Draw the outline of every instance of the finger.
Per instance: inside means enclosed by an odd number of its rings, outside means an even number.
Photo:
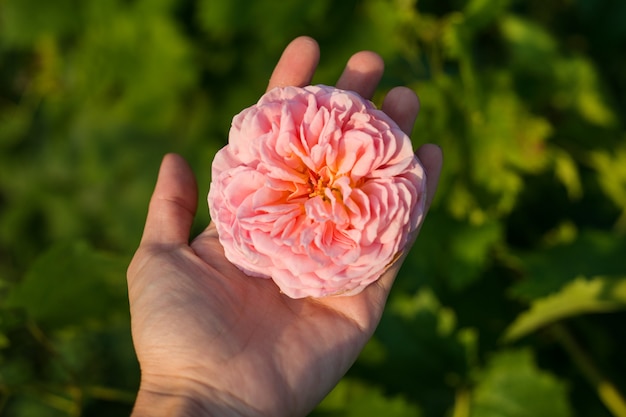
[[[336,87],[341,89],[353,91],[368,99],[371,99],[384,72],[384,60],[377,54],[370,51],[362,51],[353,55],[348,61],[342,74],[337,82]]]
[[[423,144],[417,151],[417,156],[424,168],[426,173],[426,193],[425,212],[427,212],[431,205],[437,189],[441,172],[443,161],[442,149],[438,146],[433,144]]]
[[[188,164],[181,156],[174,154],[169,154],[164,157],[161,165],[156,185],[150,203],[141,244],[184,244],[188,243],[190,231],[197,206],[197,187],[195,177]]]
[[[319,47],[316,41],[309,37],[303,36],[295,39],[286,47],[277,64],[271,76],[267,89],[268,91],[275,87],[293,86],[297,86],[301,87],[310,84],[319,60]]]
[[[391,117],[407,135],[411,135],[412,130],[420,107],[419,99],[413,90],[405,87],[397,87],[389,91],[383,102],[382,109],[385,113]]]

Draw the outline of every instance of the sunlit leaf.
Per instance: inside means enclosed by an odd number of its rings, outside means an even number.
[[[532,302],[529,309],[521,314],[508,328],[504,336],[504,340],[511,341],[516,340],[545,326],[567,318],[583,314],[609,312],[626,308],[626,278],[613,279],[605,277],[596,277],[589,279],[579,277],[562,288],[559,292],[544,298],[537,299]]]
[[[538,63],[544,63],[554,59],[557,48],[557,44],[554,38],[542,27],[535,22],[511,14],[503,18],[499,22],[501,31],[504,38],[508,43],[510,47],[510,51],[515,64],[520,66],[529,71],[547,71],[547,67]]]
[[[464,12],[467,23],[469,25],[475,30],[479,29],[491,23],[503,13],[508,7],[511,0],[470,0],[464,8]]]
[[[445,54],[451,58],[458,59],[468,53],[469,44],[471,35],[467,27],[464,23],[464,16],[460,13],[452,13],[446,20],[442,30],[442,43]]]
[[[517,96],[508,74],[493,74],[490,81],[493,89],[488,97],[481,114],[474,119],[472,125],[472,135],[471,174],[476,184],[489,193],[489,197],[483,199],[480,204],[487,209],[494,209],[498,213],[507,213],[511,211],[524,185],[522,173],[539,173],[547,167],[549,156],[545,143],[553,131],[553,127],[545,118],[531,114]]]
[[[591,153],[590,157],[592,165],[597,172],[600,185],[607,196],[626,213],[626,145],[610,151],[595,151]]]
[[[603,91],[602,91],[598,72],[588,58],[580,56],[576,56],[568,59],[560,59],[555,62],[554,69],[560,89],[555,101],[559,107],[570,107],[577,111],[584,119],[591,123],[602,126],[611,126],[616,122],[616,117],[613,111],[609,106]]]
[[[389,310],[407,320],[411,320],[423,314],[433,315],[436,319],[436,333],[443,337],[447,337],[451,335],[456,327],[456,318],[453,311],[442,306],[432,291],[426,287],[412,297],[401,295],[394,297],[390,303]]]
[[[578,169],[571,155],[562,151],[556,151],[554,154],[554,166],[555,174],[557,177],[566,188],[568,195],[571,199],[579,199],[583,193],[581,181]]]

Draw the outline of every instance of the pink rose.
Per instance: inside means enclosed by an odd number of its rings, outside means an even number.
[[[208,197],[209,209],[228,259],[248,275],[273,279],[282,292],[293,298],[357,294],[377,279],[408,243],[409,235],[417,228],[423,217],[425,194],[425,172],[414,153],[410,139],[391,118],[355,93],[321,85],[318,86],[275,88],[264,95],[257,103],[234,117],[227,145],[216,154],[212,167],[212,181]]]

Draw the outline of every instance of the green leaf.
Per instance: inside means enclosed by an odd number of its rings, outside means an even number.
[[[523,69],[532,73],[548,71],[549,67],[545,65],[536,65],[540,62],[546,63],[555,60],[557,48],[557,43],[547,30],[537,23],[515,15],[509,15],[499,20],[501,34],[503,38],[508,44],[513,63]]]
[[[30,393],[31,392],[20,393],[12,398],[5,411],[7,416],[34,417],[46,416],[49,417],[65,417],[79,415],[79,410],[75,403],[71,400],[57,394],[41,390],[40,392]]]
[[[520,264],[526,278],[512,288],[511,293],[515,296],[527,301],[543,298],[560,290],[572,280],[579,276],[593,277],[598,276],[622,276],[625,271],[623,255],[626,251],[626,238],[613,233],[594,230],[582,230],[573,241],[542,249],[518,254]]]
[[[579,277],[556,294],[536,300],[532,303],[530,309],[520,315],[508,328],[503,339],[507,341],[512,341],[531,333],[544,326],[572,316],[590,313],[608,312],[626,308],[626,278],[613,279],[605,277],[596,277],[588,280],[583,277]]]
[[[446,337],[452,335],[456,328],[456,318],[454,312],[448,308],[442,306],[433,291],[428,288],[424,288],[411,297],[404,294],[400,294],[392,298],[389,303],[389,311],[392,313],[405,320],[413,320],[419,317],[427,317],[434,319],[433,323],[437,336]]]
[[[478,225],[466,225],[457,229],[451,240],[448,254],[452,256],[455,261],[448,264],[450,284],[457,289],[463,289],[478,279],[483,271],[486,267],[490,259],[489,254],[492,249],[500,239],[502,235],[502,228],[500,223],[491,221]]]
[[[37,259],[24,278],[7,296],[6,307],[24,309],[29,317],[44,325],[58,327],[80,324],[91,321],[102,321],[117,315],[127,316],[127,302],[125,278],[127,260],[96,251],[82,241],[77,243],[63,243],[55,245]]]
[[[570,199],[579,199],[582,195],[583,191],[578,168],[572,156],[567,152],[560,150],[556,150],[554,153],[554,171],[556,176],[565,187],[568,195]]]
[[[592,61],[583,56],[574,56],[574,57],[555,60],[552,70],[557,78],[558,93],[555,98],[555,104],[562,108],[573,108],[585,121],[599,126],[608,127],[615,125],[617,120],[616,115],[603,91],[601,78]]]
[[[475,117],[472,122],[471,173],[473,181],[488,193],[482,200],[480,205],[499,214],[509,213],[513,208],[525,184],[522,173],[539,173],[547,168],[549,160],[549,149],[546,145],[547,139],[553,134],[554,128],[546,118],[533,115],[519,97],[509,73],[503,71],[490,76],[488,80],[491,86],[490,94],[486,98],[479,117]]]
[[[599,184],[606,195],[617,205],[626,212],[626,145],[621,147],[607,151],[598,150],[590,153],[590,160],[591,164],[598,174]]]
[[[46,35],[65,35],[77,30],[80,26],[84,2],[80,0],[58,0],[47,2],[36,0],[4,0],[0,5],[0,15],[2,15],[2,23],[0,27],[0,37],[5,43],[22,46],[30,44],[40,37]]]
[[[311,415],[311,417],[333,416],[356,417],[376,417],[380,416],[393,417],[417,417],[422,415],[419,408],[415,405],[408,402],[400,395],[391,396],[385,395],[382,389],[368,385],[359,381],[346,378],[340,382]]]
[[[456,220],[439,212],[431,211],[420,232],[420,236],[407,258],[406,267],[400,271],[398,283],[398,287],[408,286],[415,290],[414,285],[425,282],[428,277],[441,277],[455,290],[460,291],[480,280],[484,271],[491,265],[492,259],[491,254],[495,246],[501,242],[503,230],[501,224],[496,221],[481,219],[475,224]],[[432,283],[436,285],[441,283]]]
[[[0,148],[9,148],[19,142],[27,130],[31,121],[31,109],[24,106],[12,106],[0,113]]]
[[[572,415],[572,411],[568,403],[566,385],[551,374],[537,368],[530,350],[512,350],[498,353],[492,357],[486,367],[478,376],[478,383],[472,394],[472,404],[470,417],[567,417]]]
[[[464,11],[466,22],[474,31],[480,29],[495,21],[509,6],[510,0],[470,0],[467,4]]]
[[[441,304],[434,292],[426,287],[412,294],[405,292],[393,292],[388,302],[388,308],[377,329],[374,338],[365,352],[366,356],[359,359],[351,371],[351,375],[370,375],[369,380],[386,388],[387,392],[402,392],[406,399],[429,411],[429,415],[444,415],[450,407],[460,381],[464,381],[478,345],[478,335],[473,329],[459,328],[455,311]]]

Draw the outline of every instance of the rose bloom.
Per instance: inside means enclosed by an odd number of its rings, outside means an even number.
[[[244,110],[233,119],[228,144],[216,154],[212,167],[212,180],[208,197],[209,208],[227,259],[248,275],[273,279],[283,293],[293,298],[357,294],[377,279],[400,254],[423,218],[425,195],[425,172],[413,151],[410,139],[391,118],[356,93],[322,85],[316,86],[275,88],[264,95],[257,104]]]

